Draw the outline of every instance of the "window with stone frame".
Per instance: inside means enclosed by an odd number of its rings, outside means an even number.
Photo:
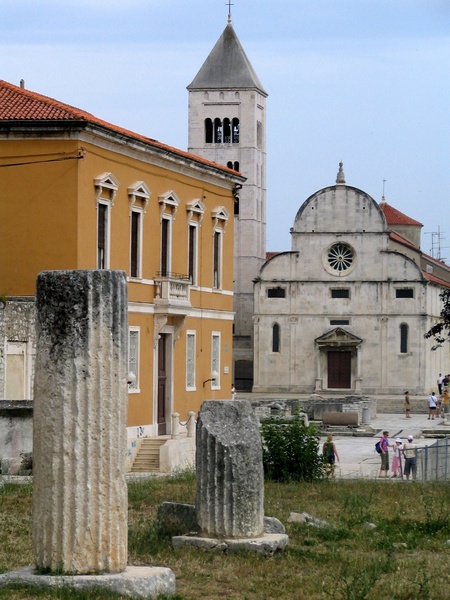
[[[139,382],[139,345],[140,331],[139,327],[129,327],[129,362],[128,367],[129,373],[132,373],[136,379],[129,384],[128,389],[130,393],[135,393],[139,392],[140,385]]]
[[[189,391],[195,391],[196,387],[196,331],[187,331],[186,334],[186,389]]]
[[[105,172],[94,179],[94,184],[96,191],[97,213],[97,226],[96,230],[97,236],[96,269],[110,269],[110,246],[111,212],[118,189],[119,183],[115,177],[110,173]]]
[[[409,339],[408,341],[409,333],[409,328],[407,324],[403,323],[400,326],[400,354],[404,354],[408,353],[408,347]]]
[[[414,292],[413,288],[396,288],[396,298],[413,298],[414,296]]]
[[[216,372],[218,377],[211,381],[211,389],[220,389],[220,346],[221,336],[220,332],[212,332],[211,351],[211,373]]]
[[[278,323],[274,323],[272,329],[272,352],[277,353],[281,352],[280,351],[280,327]]]

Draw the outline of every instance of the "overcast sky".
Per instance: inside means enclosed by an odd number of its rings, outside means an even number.
[[[441,254],[450,264],[450,0],[234,0],[231,10],[235,30],[267,93],[267,250],[290,250],[290,229],[299,206],[316,190],[334,184],[339,161],[343,160],[347,183],[362,189],[380,202],[384,180],[386,201],[423,224],[422,250],[431,252],[433,232],[441,232]],[[0,78],[18,85],[23,78],[27,88],[83,109],[103,119],[185,150],[187,146],[187,113],[188,97],[186,89],[226,26],[228,9],[226,0],[1,0],[0,27]],[[436,256],[439,240],[436,234],[434,241]]]

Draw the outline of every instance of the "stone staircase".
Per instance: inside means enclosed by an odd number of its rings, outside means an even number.
[[[404,396],[376,396],[377,406],[377,414],[405,414],[404,400]],[[427,396],[416,396],[418,397],[411,396],[411,414],[426,414],[428,411],[428,407]]]
[[[131,471],[133,473],[160,473],[160,447],[166,442],[168,438],[154,437],[156,438],[144,438],[142,441],[132,466]]]

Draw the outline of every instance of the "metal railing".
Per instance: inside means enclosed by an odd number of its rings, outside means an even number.
[[[450,480],[450,438],[447,437],[436,441],[432,446],[426,446],[417,450],[417,480],[426,481],[437,481],[446,482]]]

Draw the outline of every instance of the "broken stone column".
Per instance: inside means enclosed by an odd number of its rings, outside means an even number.
[[[120,271],[98,270],[94,271],[51,271],[40,273],[37,282],[37,345],[34,390],[34,447],[33,538],[36,566],[39,571],[76,574],[117,573],[124,571],[127,565],[127,487],[125,479],[126,465],[127,367],[128,340],[126,275]]]
[[[253,411],[249,402],[245,400],[234,400],[214,401],[203,402],[199,415],[196,444],[197,459],[197,494],[196,503],[197,519],[201,536],[217,538],[249,538],[262,536],[264,532],[264,488],[262,454],[262,447],[258,420]]]

